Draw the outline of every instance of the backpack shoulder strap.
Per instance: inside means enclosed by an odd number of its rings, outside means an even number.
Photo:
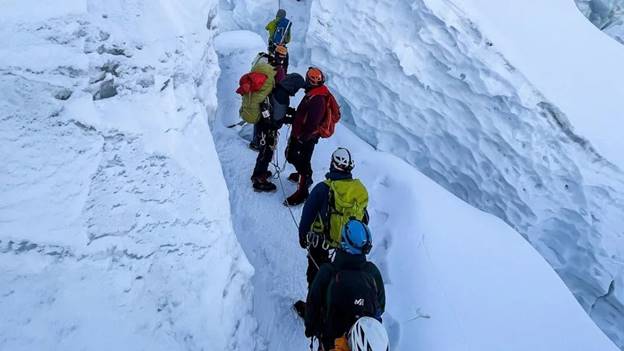
[[[375,277],[373,275],[368,268],[369,267],[371,267],[372,263],[369,261],[364,261],[360,266],[360,270],[368,276],[370,277],[375,291],[375,294],[377,294],[379,290],[377,284]]]

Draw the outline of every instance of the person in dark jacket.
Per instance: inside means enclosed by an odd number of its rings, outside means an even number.
[[[306,94],[298,106],[296,111],[291,134],[286,152],[286,160],[295,166],[296,172],[289,175],[288,179],[298,184],[297,190],[284,201],[285,206],[295,206],[303,203],[309,195],[309,187],[313,184],[311,160],[315,146],[318,142],[319,136],[318,130],[326,112],[327,94],[330,92],[324,84],[325,79],[324,75],[320,69],[311,66],[306,73]]]
[[[369,229],[363,222],[353,219],[346,224],[342,231],[341,247],[337,249],[333,262],[322,265],[309,290],[305,307],[305,331],[306,337],[318,337],[326,351],[333,348],[335,339],[342,337],[361,316],[373,317],[380,321],[385,309],[385,292],[384,283],[380,272],[374,263],[367,261],[366,256],[372,247],[372,237]]]
[[[305,84],[304,78],[296,73],[287,75],[278,83],[269,96],[269,103],[263,107],[266,118],[262,118],[256,125],[258,129],[259,139],[259,151],[251,178],[253,187],[255,191],[268,192],[276,191],[276,186],[269,179],[271,175],[268,169],[269,164],[273,156],[274,151],[277,144],[277,132],[288,118],[288,116],[293,114],[294,109],[290,108],[290,97],[295,95]]]
[[[329,248],[322,245],[311,245],[308,242],[308,234],[312,233],[316,236],[322,236],[324,233],[314,233],[314,228],[326,226],[322,224],[318,226],[316,222],[325,223],[329,223],[329,196],[330,190],[329,185],[324,182],[319,182],[312,190],[304,205],[301,216],[298,233],[300,246],[308,250],[308,267],[306,273],[308,285],[310,285],[318,271],[318,267],[324,263],[330,262],[329,255]],[[330,166],[330,171],[326,174],[326,178],[333,181],[348,180],[354,179],[351,172],[355,164],[348,149],[342,148],[337,148],[332,154]],[[369,218],[368,213],[365,209],[363,218],[357,218],[368,224]]]

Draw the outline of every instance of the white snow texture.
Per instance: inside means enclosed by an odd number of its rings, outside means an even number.
[[[305,297],[305,252],[298,247],[293,221],[281,202],[296,186],[276,181],[279,189],[275,194],[254,194],[249,179],[256,155],[246,147],[248,128],[224,128],[237,121],[238,96],[232,93],[256,52],[264,49],[266,22],[273,18],[277,3],[269,0],[188,0],[176,2],[137,0],[40,2],[35,0],[10,0],[0,3],[0,145],[0,350],[306,350],[302,323],[289,308],[294,301]],[[624,56],[616,42],[606,37],[605,51],[614,55],[596,75],[577,77],[582,87],[565,89],[564,70],[580,70],[588,55],[571,60],[555,73],[557,56],[540,60],[540,47],[530,47],[530,34],[509,31],[501,22],[487,20],[500,0],[431,0],[281,1],[294,23],[290,71],[303,73],[309,65],[318,65],[328,74],[328,85],[340,101],[344,118],[333,138],[318,142],[313,160],[315,182],[327,171],[328,156],[338,146],[350,147],[356,161],[355,173],[368,187],[374,248],[370,256],[383,273],[388,299],[384,321],[394,350],[545,350],[613,351],[624,346],[624,232],[624,160],[618,130],[605,127],[618,108],[620,87],[595,88],[609,69],[614,82],[624,74],[614,63]],[[581,100],[583,94],[595,94],[590,101],[600,106],[592,125],[583,114],[594,106]],[[287,130],[282,130],[277,156],[281,165]],[[575,40],[563,41],[561,52],[576,52]],[[541,77],[540,69],[553,69],[552,77]],[[589,28],[605,38],[574,8]]]
[[[216,0],[175,3],[148,1],[74,1],[49,2],[15,0],[0,3],[0,92],[0,279],[0,350],[253,350],[255,323],[250,314],[252,307],[250,277],[254,273],[234,235],[228,204],[228,194],[206,118],[215,113],[218,68],[211,38],[215,28],[205,21],[216,11]]]

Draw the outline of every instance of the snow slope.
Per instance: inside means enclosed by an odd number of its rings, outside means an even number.
[[[372,258],[380,267],[386,283],[389,307],[383,319],[390,333],[393,350],[611,350],[617,349],[590,319],[546,261],[515,231],[498,219],[473,208],[446,191],[405,162],[385,152],[377,151],[340,124],[335,136],[318,144],[313,161],[316,182],[327,171],[329,154],[339,145],[350,147],[356,161],[355,174],[363,180],[370,192],[371,227],[374,235]],[[219,110],[212,130],[229,188],[235,231],[256,272],[253,280],[255,296],[254,314],[259,324],[259,331],[267,350],[305,349],[308,343],[303,337],[303,328],[290,309],[291,304],[305,295],[305,252],[298,247],[295,225],[287,209],[281,205],[284,196],[294,191],[295,184],[275,180],[279,190],[271,195],[252,192],[250,177],[256,154],[247,148],[249,129],[224,128],[238,120],[239,97],[234,94],[238,78],[248,70],[252,59],[264,46],[264,40],[252,31],[223,32],[216,40],[222,74],[219,80]],[[280,166],[288,129],[283,127],[277,154]],[[296,15],[308,9],[292,4],[285,7]],[[290,71],[303,72],[307,66],[302,62]],[[298,220],[301,208],[294,208],[294,216]],[[293,170],[289,165],[283,172],[287,174]],[[247,7],[243,1],[236,6]]]
[[[622,242],[624,222],[624,176],[617,166],[621,151],[617,114],[622,109],[621,88],[621,46],[598,31],[584,19],[572,3],[564,5],[561,13],[536,18],[534,8],[539,5],[540,13],[548,14],[560,1],[534,3],[530,15],[525,8],[512,9],[529,4],[525,2],[497,2],[488,8],[483,1],[379,1],[339,2],[321,0],[310,3],[310,23],[305,40],[310,62],[326,70],[332,87],[340,96],[346,121],[359,136],[378,149],[398,156],[465,201],[504,220],[525,236],[556,270],[587,312],[616,343],[624,346],[624,335],[620,326],[624,324],[624,246]],[[559,26],[577,26],[583,35],[577,42],[591,41],[592,45],[581,50],[587,54],[558,62],[548,43],[561,35]],[[559,17],[553,33],[529,46],[531,36],[552,31],[543,27]],[[562,40],[562,55],[581,48],[572,39]],[[598,63],[603,69],[587,74],[579,71]],[[523,18],[535,18],[535,28],[518,23]],[[595,111],[590,119],[578,114],[588,110]],[[526,38],[521,38],[521,28],[527,28]],[[501,10],[500,18],[492,12]]]
[[[0,350],[125,350],[251,350],[254,346],[256,324],[250,314],[252,308],[250,280],[253,272],[234,235],[230,215],[227,190],[207,122],[215,114],[218,68],[212,44],[214,28],[207,20],[216,9],[216,1],[172,3],[135,0],[105,2],[78,0],[50,3],[31,1],[2,1],[0,19],[0,160]]]

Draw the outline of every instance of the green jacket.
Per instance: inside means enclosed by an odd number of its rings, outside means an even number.
[[[265,27],[265,28],[269,33],[269,42],[270,42],[274,35],[275,31],[277,27],[277,22],[282,18],[275,18],[275,19],[268,23]],[[291,38],[291,31],[289,28],[284,39],[284,44],[288,44],[290,42]]]
[[[265,100],[272,91],[275,86],[275,79],[276,71],[271,65],[261,62],[257,62],[252,68],[251,72],[258,72],[267,76],[267,79],[259,91],[246,95],[242,97],[242,104],[239,112],[242,119],[249,123],[255,124],[261,119],[261,108],[260,104]]]

